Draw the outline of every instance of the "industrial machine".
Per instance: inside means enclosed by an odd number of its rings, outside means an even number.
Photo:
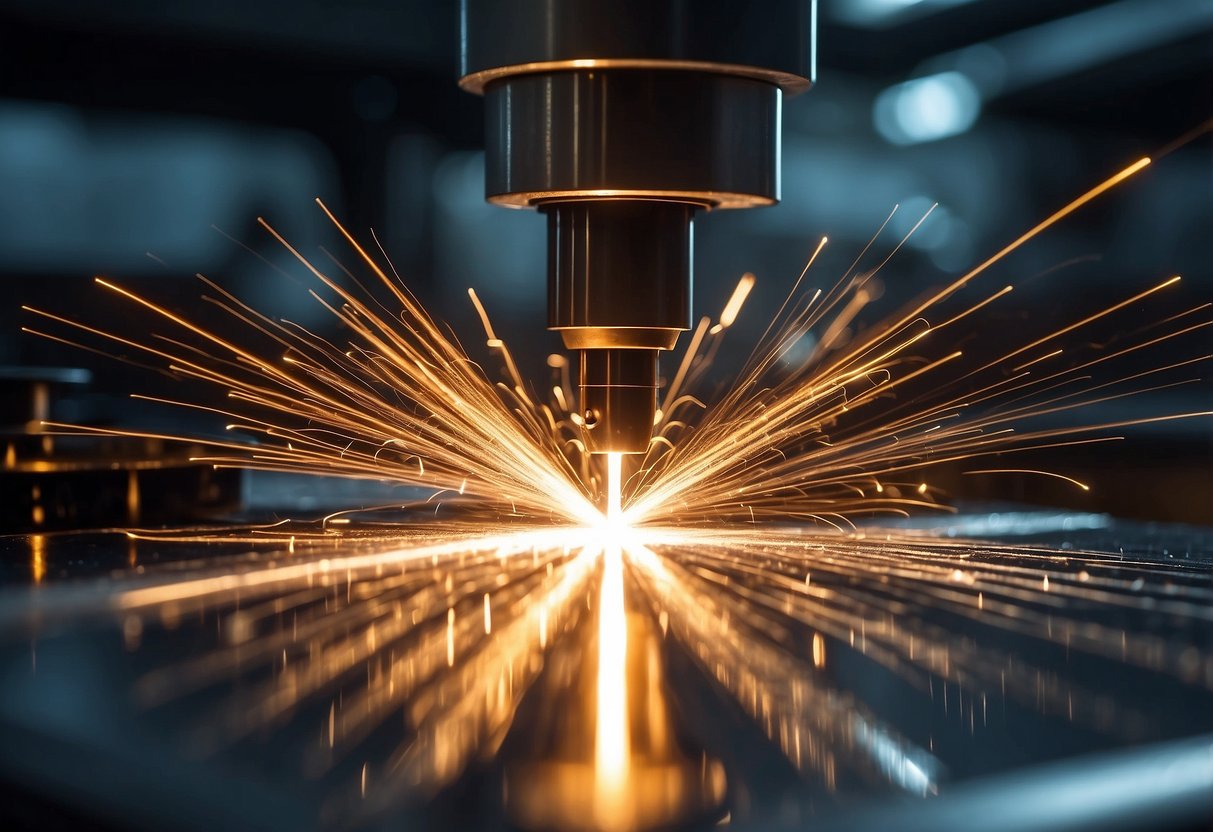
[[[88,373],[25,365],[0,371],[0,495],[0,807],[0,828],[213,829],[729,828],[958,830],[1209,829],[1213,804],[1213,530],[1118,520],[1104,503],[1070,511],[1020,503],[961,501],[956,514],[881,518],[837,536],[791,513],[768,524],[721,519],[613,561],[608,597],[606,551],[625,537],[616,523],[553,529],[590,540],[544,550],[544,518],[463,508],[437,488],[403,509],[399,482],[314,481],[212,465],[210,449],[142,437],[60,435],[44,421],[140,426],[130,398],[107,411],[78,395]],[[816,0],[460,0],[460,88],[484,98],[487,201],[545,215],[549,325],[578,356],[581,418],[589,451],[642,461],[657,418],[660,358],[691,325],[694,220],[708,210],[769,206],[779,201],[782,100],[810,89],[815,78]],[[214,107],[232,107],[263,146],[262,121],[282,121],[304,147],[321,135],[338,147],[351,195],[372,179],[450,197],[446,179],[379,175],[367,136],[382,135],[415,173],[467,155],[463,125],[433,126],[459,109],[442,97],[392,122],[397,81],[412,100],[456,85],[432,83],[451,61],[422,23],[456,11],[446,0],[331,5],[304,0],[284,19],[228,1],[111,5],[103,38],[46,0],[40,39],[5,21],[0,32],[35,71],[13,74],[20,96],[57,102],[45,113],[2,98],[1,151],[32,170],[27,191],[55,195],[56,172],[87,170],[97,190],[118,190],[106,153],[72,155],[107,138],[75,109],[119,105],[138,174],[155,167],[142,111],[191,114],[179,131],[206,162]],[[1024,177],[974,133],[972,145],[944,145],[936,168],[1011,207],[1037,202]],[[828,41],[888,77],[867,41],[841,48],[856,20],[950,10],[963,22],[990,15],[984,4],[839,1],[829,6]],[[939,157],[906,155],[906,167],[873,163],[894,150],[876,145],[833,174],[851,198],[888,210],[876,178]],[[843,136],[790,138],[789,166],[808,157],[813,194],[823,195],[821,152],[859,141],[852,120],[818,118]],[[1159,502],[1200,501],[1207,473],[1189,441]],[[1151,41],[1145,0],[1102,4],[1137,21],[1108,27],[1109,42]],[[1109,452],[1101,463],[1136,501],[1150,470]],[[997,46],[1034,58],[1020,34],[1045,4],[1022,3]],[[21,304],[77,294],[21,273]],[[384,79],[416,57],[400,47],[412,38],[438,65]],[[1149,213],[1166,194],[1179,212],[1192,176],[1138,204]],[[1137,60],[1123,64],[1144,100],[1157,82]],[[872,77],[838,98],[866,115]],[[1082,95],[1096,86],[1125,107],[1124,89],[1091,72]],[[899,74],[915,52],[902,29],[892,63]],[[1111,256],[1098,285],[1139,263]],[[348,62],[373,75],[346,79],[324,41]],[[1059,160],[1097,164],[1046,135]],[[1098,34],[1089,17],[1068,16],[1062,30]],[[1079,292],[1058,279],[1057,307]],[[252,163],[228,171],[240,192]],[[989,43],[954,55],[999,56]],[[1152,465],[1167,446],[1146,437]],[[917,291],[916,274],[901,273],[900,289]],[[670,584],[644,576],[656,561]],[[995,186],[1022,177],[1023,194]],[[248,40],[244,57],[224,37]],[[845,178],[871,167],[864,184]]]
[[[548,219],[548,327],[561,333],[565,346],[580,353],[580,408],[593,452],[641,453],[647,449],[655,414],[659,352],[673,349],[681,331],[689,328],[693,270],[692,224],[697,211],[770,205],[779,201],[782,98],[808,90],[814,79],[815,0],[772,0],[765,2],[646,0],[462,0],[460,86],[486,99],[486,199],[507,207],[539,209]]]

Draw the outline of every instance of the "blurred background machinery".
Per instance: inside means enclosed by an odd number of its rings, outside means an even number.
[[[259,213],[312,251],[335,237],[310,200],[319,195],[354,229],[373,228],[410,286],[464,332],[476,322],[464,290],[474,284],[523,366],[542,379],[545,355],[561,345],[545,328],[545,228],[534,217],[498,210],[484,202],[483,105],[457,88],[458,8],[440,0],[365,0],[337,5],[310,0],[126,2],[100,5],[79,0],[0,0],[0,297],[0,366],[79,365],[82,354],[19,333],[22,302],[62,310],[99,301],[88,285],[91,274],[106,273],[181,305],[200,294],[195,271],[219,278],[250,302],[304,323],[324,325],[305,292],[282,292],[286,253],[265,245],[253,222]],[[888,302],[913,297],[987,254],[1077,193],[1134,158],[1157,152],[1213,114],[1213,10],[1205,0],[819,0],[818,89],[785,112],[782,203],[774,208],[701,217],[695,315],[717,312],[743,270],[760,279],[745,318],[764,323],[822,233],[832,238],[820,274],[839,275],[898,202],[892,232],[904,232],[936,200],[941,206],[884,275]],[[1160,276],[1180,273],[1193,304],[1213,293],[1213,144],[1207,136],[1166,156],[1145,176],[1017,253],[1005,266],[1027,293],[1014,314],[1068,318],[1091,296],[1125,295]],[[1065,470],[1101,483],[1090,495],[1035,480],[960,478],[950,484],[961,497],[1047,503],[1156,519],[1208,520],[1213,446],[1207,420],[1186,420],[1139,431],[1113,455],[1081,450]],[[55,418],[136,420],[126,391],[156,389],[144,370],[90,361],[94,384],[56,400]],[[1155,398],[1161,410],[1210,409],[1208,384]]]

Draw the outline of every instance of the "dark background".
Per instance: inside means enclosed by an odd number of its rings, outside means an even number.
[[[539,217],[484,205],[481,101],[456,87],[457,3],[419,0],[240,0],[0,0],[0,365],[88,364],[97,373],[92,395],[62,405],[61,417],[140,419],[120,393],[156,390],[157,379],[20,333],[22,303],[85,316],[123,332],[123,313],[89,284],[92,274],[109,274],[176,307],[197,309],[195,271],[217,278],[258,307],[324,330],[323,310],[270,266],[291,266],[253,222],[260,213],[311,255],[337,241],[311,199],[319,195],[358,233],[373,227],[411,287],[473,343],[476,323],[464,291],[474,285],[524,366],[542,378],[543,358],[559,341],[544,329],[544,228]],[[775,208],[706,216],[696,228],[696,313],[716,314],[742,271],[755,271],[760,281],[744,319],[763,324],[822,233],[832,238],[819,274],[839,275],[898,202],[893,231],[903,233],[934,200],[941,204],[932,220],[885,271],[886,303],[909,298],[962,272],[1079,193],[1142,155],[1155,155],[1213,117],[1213,7],[1202,0],[821,0],[817,89],[785,102],[783,203]],[[1213,140],[1207,132],[1159,159],[1145,175],[1054,229],[998,268],[994,286],[1050,272],[1049,280],[1028,280],[1013,309],[980,320],[974,341],[1057,325],[1180,273],[1186,279],[1166,305],[1132,310],[1144,322],[1213,299]],[[961,498],[1050,503],[1157,519],[1208,521],[1213,512],[1213,440],[1210,419],[1196,419],[1137,429],[1111,451],[1057,452],[1041,462],[1097,484],[1090,495],[1040,478],[937,476]],[[1212,409],[1208,381],[1157,394],[1145,405],[1109,407],[1099,419]],[[1210,337],[1200,334],[1169,347],[1176,361],[1209,352]]]

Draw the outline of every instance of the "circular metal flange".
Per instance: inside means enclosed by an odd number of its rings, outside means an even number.
[[[650,198],[727,208],[774,204],[779,198],[779,138],[782,92],[772,84],[747,78],[696,72],[629,70],[584,70],[515,76],[496,81],[486,88],[486,194],[489,201],[521,207],[571,199]]]
[[[757,80],[776,86],[789,95],[794,95],[809,89],[812,85],[806,78],[751,66],[693,61],[622,59],[577,59],[565,61],[535,62],[489,69],[461,78],[458,85],[465,91],[483,95],[487,86],[495,81],[514,76],[529,74],[546,74],[554,72],[574,70],[617,70],[621,69],[675,71],[685,71],[726,75]]]
[[[550,330],[559,332],[566,348],[572,350],[609,349],[618,349],[673,350],[680,335],[686,328],[629,327],[616,325],[612,326],[549,326]]]

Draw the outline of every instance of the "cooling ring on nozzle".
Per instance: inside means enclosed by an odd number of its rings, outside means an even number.
[[[580,408],[590,452],[642,453],[647,449],[655,419],[659,353],[672,348],[691,322],[692,224],[697,210],[767,206],[778,202],[782,96],[807,89],[812,84],[815,8],[813,0],[766,0],[762,3],[707,0],[461,0],[461,87],[484,95],[486,118],[486,199],[499,205],[540,210],[548,219],[549,328],[560,332],[567,349],[580,351]]]

